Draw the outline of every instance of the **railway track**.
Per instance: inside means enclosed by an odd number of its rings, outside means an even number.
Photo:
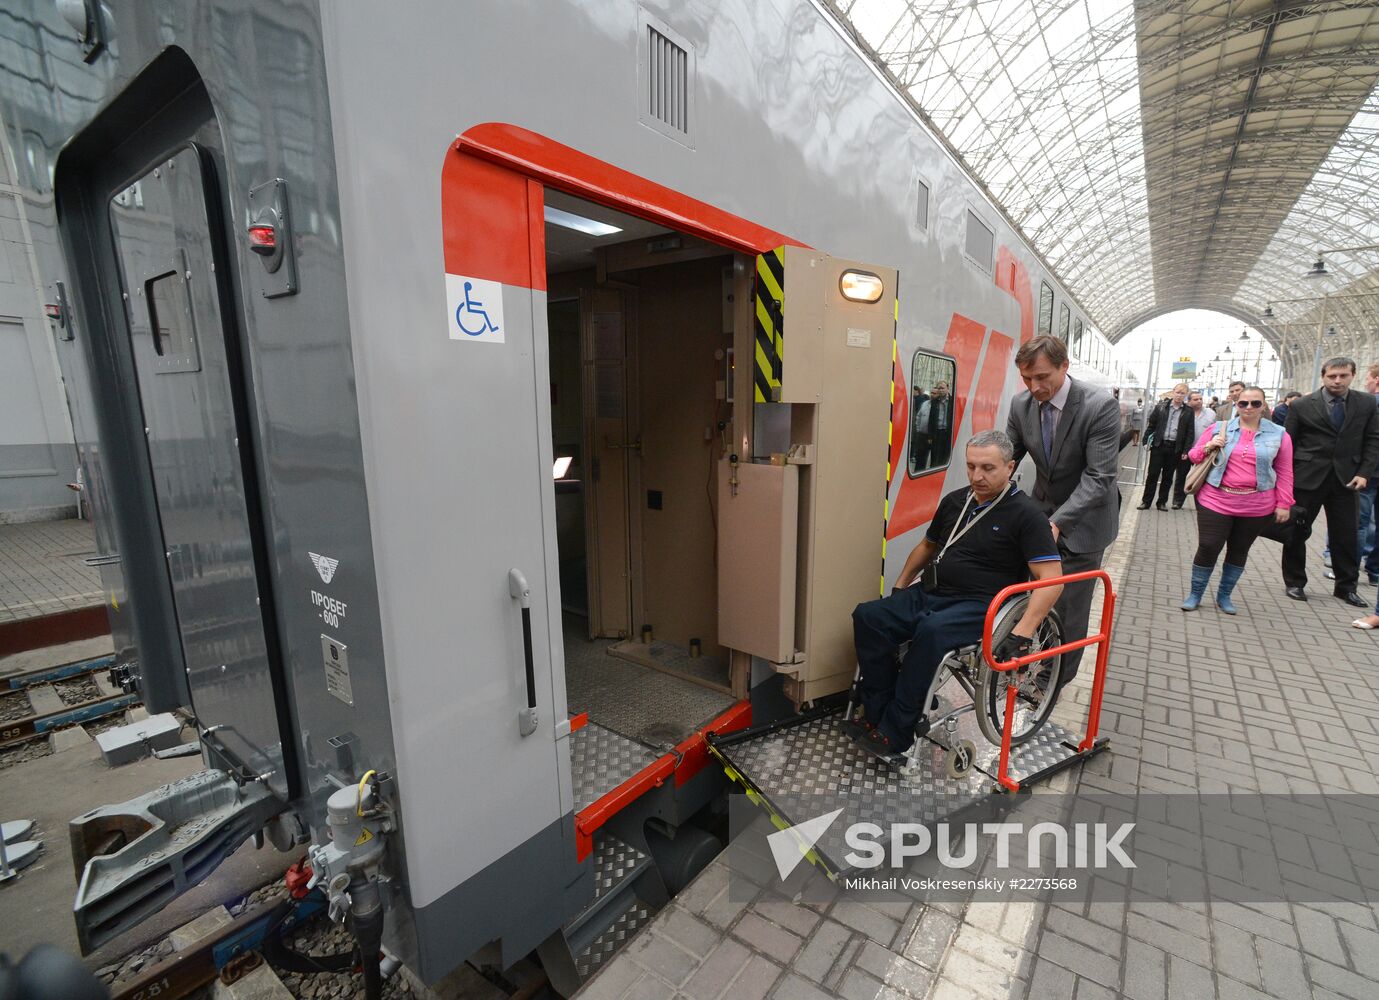
[[[0,679],[0,750],[7,750],[39,739],[58,729],[91,723],[139,704],[139,695],[120,691],[106,680],[105,675],[114,664],[114,655],[107,656],[8,675]]]

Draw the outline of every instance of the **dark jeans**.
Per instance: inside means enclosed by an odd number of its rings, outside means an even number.
[[[1307,584],[1306,561],[1306,542],[1320,512],[1325,509],[1334,576],[1334,592],[1339,595],[1355,591],[1358,580],[1358,560],[1357,543],[1358,509],[1356,492],[1347,488],[1329,472],[1321,488],[1310,490],[1295,489],[1295,502],[1307,509],[1310,515],[1309,529],[1295,532],[1283,546],[1282,573],[1286,587],[1303,587]]]
[[[1202,567],[1214,567],[1223,547],[1226,551],[1225,564],[1243,568],[1250,548],[1257,537],[1274,522],[1273,515],[1247,516],[1234,516],[1213,511],[1198,502],[1196,506],[1199,537],[1199,544],[1193,559],[1193,564]]]
[[[1358,548],[1363,570],[1371,577],[1379,576],[1379,538],[1376,534],[1376,518],[1379,518],[1379,510],[1376,510],[1376,495],[1379,491],[1379,475],[1371,478],[1366,489],[1356,494],[1359,513]]]
[[[855,645],[861,674],[861,698],[868,723],[877,727],[898,752],[909,747],[930,686],[945,653],[955,648],[976,642],[981,638],[988,602],[979,599],[957,598],[928,594],[917,584],[880,599],[858,604],[853,613]],[[902,663],[897,664],[897,649],[908,640],[911,644]]]
[[[1183,463],[1182,457],[1173,449],[1177,447],[1171,443],[1168,447],[1151,449],[1142,503],[1147,504],[1152,503],[1157,482],[1157,504],[1162,505],[1167,503],[1170,487],[1174,487],[1174,502],[1180,505],[1184,502],[1186,494],[1185,489],[1186,467],[1180,468]]]

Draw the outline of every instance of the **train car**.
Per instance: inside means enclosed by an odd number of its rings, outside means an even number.
[[[283,847],[310,842],[310,867],[332,904],[431,981],[480,952],[502,966],[536,949],[566,991],[711,857],[726,785],[704,741],[845,691],[852,673],[849,609],[893,580],[945,492],[964,484],[962,445],[971,434],[1002,425],[1019,383],[1012,355],[1039,330],[1068,339],[1082,379],[1105,380],[1108,346],[1076,301],[821,2],[578,3],[124,2],[18,0],[4,16],[3,115],[93,495],[125,680],[154,710],[181,709],[195,718],[207,767],[198,777],[73,821],[80,884],[75,913],[84,946],[106,942],[197,881],[255,831]]]

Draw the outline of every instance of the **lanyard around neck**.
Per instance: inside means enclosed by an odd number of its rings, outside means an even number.
[[[939,558],[974,525],[978,522],[1006,496],[1012,487],[1012,483],[1008,481],[1006,485],[998,496],[983,508],[969,521],[965,525],[963,521],[975,494],[970,492],[943,548],[939,554]]]

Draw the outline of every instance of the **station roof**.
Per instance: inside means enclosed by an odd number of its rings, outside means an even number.
[[[1148,318],[1182,308],[1216,309],[1258,326],[1277,347],[1293,326],[1316,333],[1325,322],[1354,337],[1373,337],[1379,318],[1379,2],[1365,0],[826,0],[919,111],[932,123],[1077,297],[1094,322],[1113,343]],[[1328,276],[1314,281],[1304,276],[1322,251]]]

